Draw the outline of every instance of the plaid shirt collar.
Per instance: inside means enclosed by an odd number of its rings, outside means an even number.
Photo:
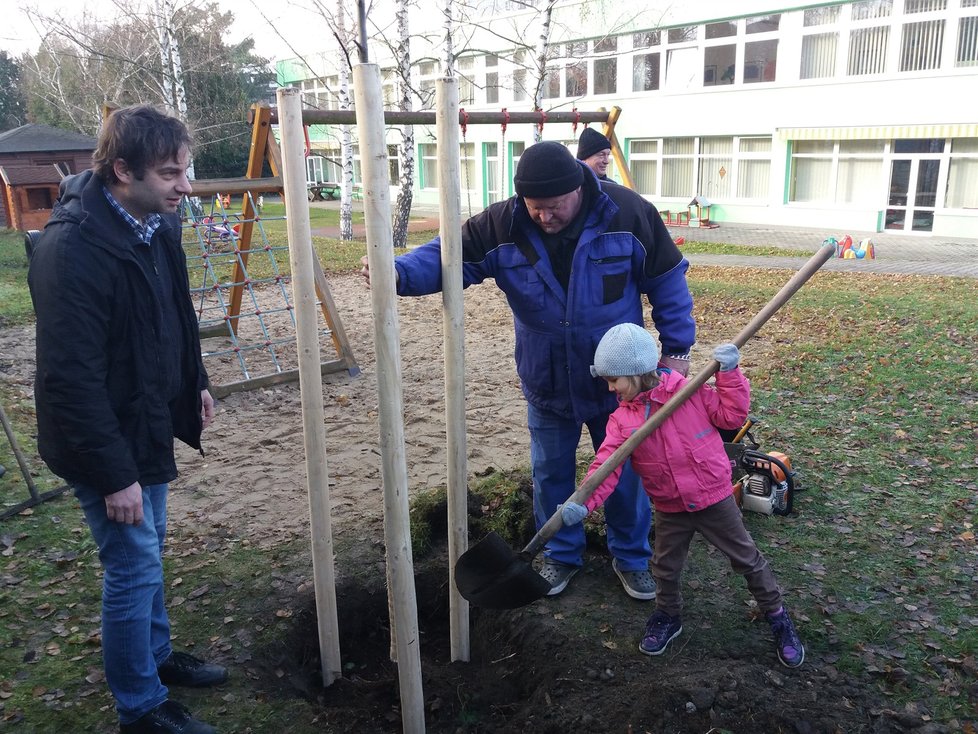
[[[162,217],[157,213],[152,213],[146,216],[143,222],[140,222],[125,210],[110,192],[107,188],[103,186],[103,191],[106,198],[109,203],[118,214],[125,220],[142,243],[149,245],[153,236],[162,223]]]

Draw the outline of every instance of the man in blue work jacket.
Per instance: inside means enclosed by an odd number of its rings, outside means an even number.
[[[530,147],[521,155],[514,181],[517,196],[494,204],[465,223],[462,231],[463,285],[467,287],[492,277],[507,298],[514,315],[516,364],[528,408],[535,519],[538,530],[576,488],[576,453],[583,425],[587,426],[595,451],[604,439],[608,416],[617,405],[604,380],[592,377],[589,370],[598,341],[611,326],[626,322],[644,326],[642,294],[647,296],[664,355],[660,365],[687,374],[690,348],[696,340],[691,297],[686,281],[687,262],[675,245],[655,208],[635,192],[620,186],[604,185],[559,142],[541,142]],[[629,596],[643,601],[655,598],[655,583],[649,572],[651,508],[630,465],[626,463],[617,488],[605,505],[608,544],[615,571]],[[550,596],[561,593],[583,564],[585,537],[582,523],[561,529],[548,544],[540,573],[551,585]],[[398,295],[417,296],[441,291],[440,238],[395,259]],[[370,278],[365,258],[363,276]]]

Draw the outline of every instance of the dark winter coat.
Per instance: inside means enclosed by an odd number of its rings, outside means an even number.
[[[106,199],[101,181],[91,171],[64,179],[60,198],[33,254],[28,279],[37,319],[37,370],[35,382],[39,453],[53,472],[69,482],[90,485],[103,494],[112,494],[138,481],[143,485],[169,482],[177,475],[173,451],[174,437],[199,450],[202,425],[200,392],[208,384],[201,357],[196,317],[189,294],[188,276],[178,216],[166,214],[149,247],[158,248],[158,267],[167,267],[169,277],[158,281],[171,284],[170,305],[178,328],[168,349],[179,349],[179,358],[160,359],[163,312],[152,263],[140,259],[135,248],[145,246]],[[169,401],[165,395],[167,386],[176,386],[177,396]]]
[[[684,276],[688,267],[654,207],[634,192],[622,186],[599,185],[595,175],[585,175],[586,199],[590,204],[573,257],[567,290],[557,281],[540,232],[519,196],[492,205],[465,223],[462,234],[463,285],[467,287],[492,277],[507,297],[515,322],[515,360],[526,400],[537,407],[583,422],[614,410],[616,401],[604,381],[589,374],[597,342],[610,327],[626,322],[644,325],[642,295],[646,295],[652,307],[652,316],[665,353],[686,353],[696,340],[691,298]],[[395,260],[399,295],[425,295],[441,290],[440,242],[438,238]]]

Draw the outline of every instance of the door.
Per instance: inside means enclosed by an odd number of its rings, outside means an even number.
[[[884,227],[886,231],[932,232],[936,206],[941,159],[927,154],[940,153],[943,149],[944,140],[897,140],[894,146],[894,157],[891,162],[890,185]]]

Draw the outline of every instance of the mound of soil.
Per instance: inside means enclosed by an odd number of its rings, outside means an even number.
[[[915,710],[892,711],[880,705],[879,689],[843,673],[829,662],[809,658],[799,670],[784,669],[776,658],[766,624],[742,617],[743,635],[718,647],[705,631],[713,625],[708,618],[689,616],[683,633],[662,656],[650,658],[638,653],[639,638],[652,604],[628,599],[615,579],[608,555],[595,552],[564,594],[509,611],[472,609],[470,662],[452,661],[448,624],[448,582],[444,549],[416,565],[426,731],[447,734],[499,732],[557,734],[573,731],[667,734],[725,732],[848,734],[859,732],[936,734],[945,728],[928,722]],[[324,731],[401,732],[397,665],[389,660],[390,640],[386,592],[382,585],[368,586],[359,579],[338,585],[340,639],[345,675],[326,690],[321,687],[314,599],[310,595],[295,618],[289,644],[255,655],[263,682],[283,696],[297,696],[315,703]]]

